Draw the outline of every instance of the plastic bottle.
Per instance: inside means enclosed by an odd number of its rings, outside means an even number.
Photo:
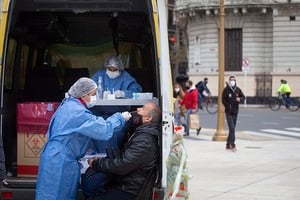
[[[98,98],[101,99],[103,98],[103,94],[102,81],[102,77],[98,77]]]

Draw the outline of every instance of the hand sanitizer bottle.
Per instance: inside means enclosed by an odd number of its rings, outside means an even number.
[[[102,81],[102,77],[98,77],[98,98],[101,99],[103,98],[103,94]]]

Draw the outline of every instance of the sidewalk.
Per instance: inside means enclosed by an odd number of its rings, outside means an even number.
[[[211,140],[215,130],[207,129],[203,129],[198,137],[193,131],[190,136],[184,138],[184,143],[188,153],[187,167],[191,177],[188,183],[188,189],[190,193],[190,200],[204,200],[208,199],[219,200],[296,200],[300,199],[300,140],[282,140],[257,136],[253,136],[246,133],[236,133],[237,137],[236,141],[237,147],[237,151],[233,152],[225,150],[225,142],[216,142]]]

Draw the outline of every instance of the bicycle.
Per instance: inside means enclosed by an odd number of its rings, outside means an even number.
[[[217,113],[218,107],[218,105],[215,99],[213,99],[210,95],[206,97],[205,97],[202,103],[203,107],[205,107],[206,111],[210,114],[214,114]]]
[[[296,103],[295,100],[291,99],[290,97],[289,101],[285,95],[279,95],[278,97],[272,100],[271,100],[269,105],[270,109],[274,111],[278,111],[281,107],[282,105],[286,106],[286,108],[293,112],[298,110],[299,108],[299,103]]]

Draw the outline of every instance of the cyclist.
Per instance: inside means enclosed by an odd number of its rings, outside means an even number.
[[[277,91],[279,96],[283,96],[286,101],[287,105],[285,106],[288,108],[291,102],[290,99],[291,89],[288,84],[286,80],[281,79],[281,84]]]
[[[199,109],[203,109],[202,104],[203,100],[208,96],[212,96],[211,95],[210,91],[207,86],[208,80],[208,79],[206,76],[203,81],[199,81],[196,85],[196,87],[198,91],[198,96],[199,100],[198,103]]]

